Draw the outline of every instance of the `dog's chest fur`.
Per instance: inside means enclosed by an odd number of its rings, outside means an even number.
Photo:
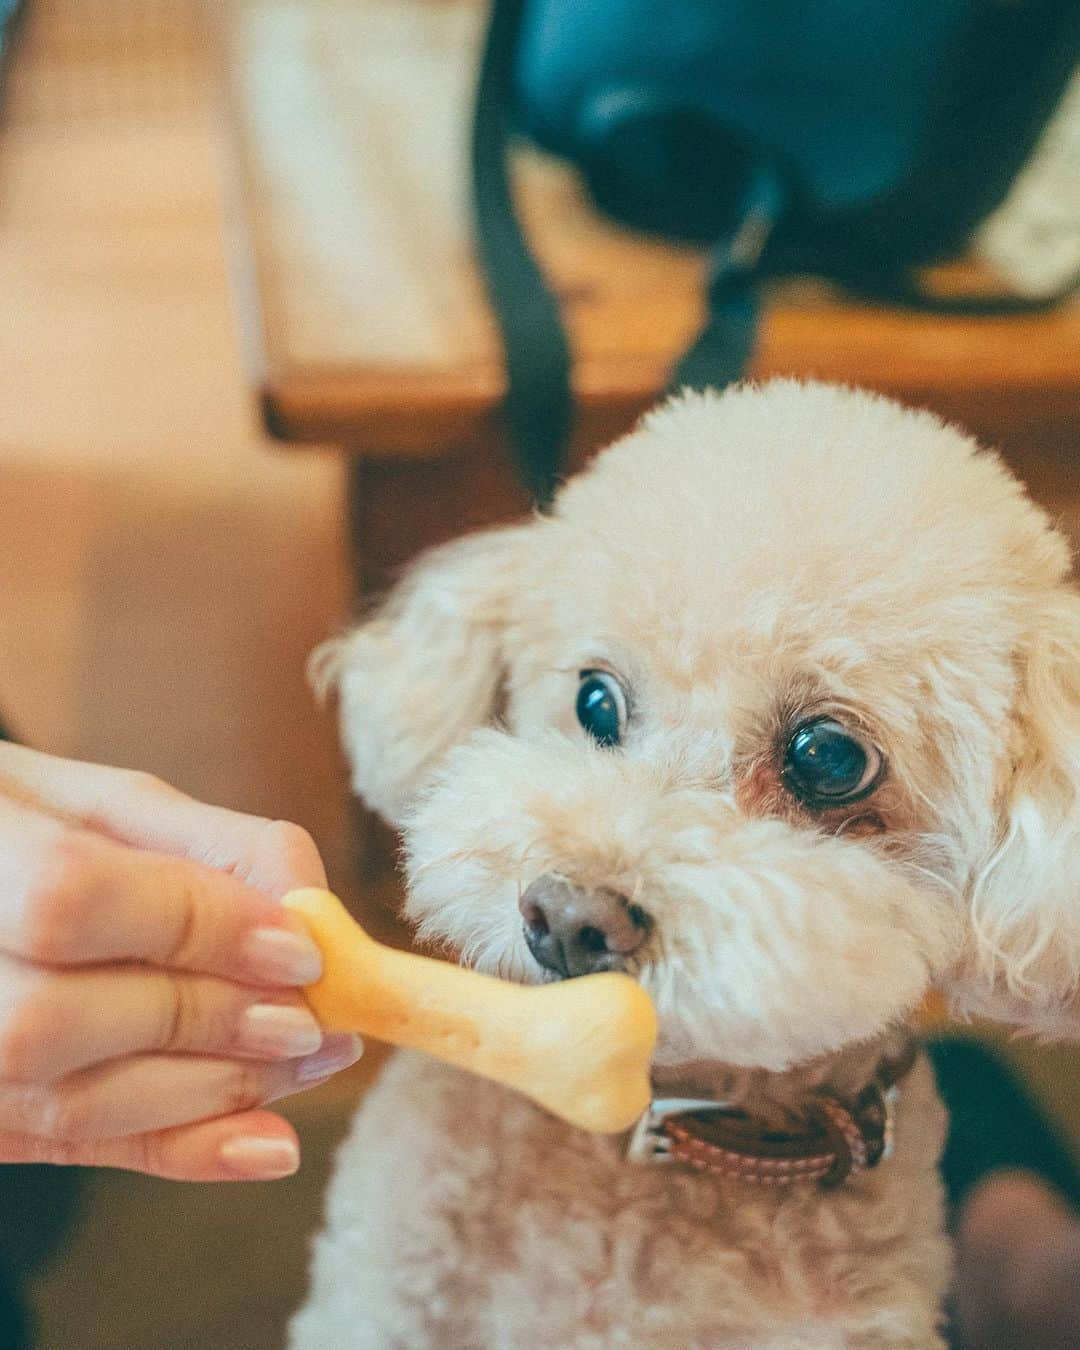
[[[806,1185],[772,1191],[712,1179],[680,1167],[649,1167],[626,1163],[617,1144],[569,1130],[519,1097],[423,1058],[397,1055],[363,1107],[341,1152],[328,1200],[327,1226],[316,1242],[312,1294],[291,1329],[294,1350],[522,1348],[679,1347],[721,1350],[779,1350],[783,1347],[928,1347],[942,1345],[935,1327],[950,1265],[936,1164],[943,1140],[944,1116],[925,1061],[906,1080],[898,1114],[896,1155],[882,1166],[830,1193]]]

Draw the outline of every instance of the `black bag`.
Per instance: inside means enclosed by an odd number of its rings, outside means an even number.
[[[473,179],[478,253],[504,341],[511,437],[524,479],[541,502],[548,500],[563,464],[572,418],[569,351],[558,307],[515,218],[505,161],[509,136],[522,133],[578,165],[599,208],[623,223],[665,237],[712,246],[708,324],[673,372],[673,387],[721,386],[743,375],[751,356],[762,282],[798,272],[824,276],[860,294],[901,304],[974,313],[1001,313],[1055,302],[1002,297],[941,301],[921,288],[918,268],[963,249],[973,230],[1003,199],[1065,89],[1080,47],[1080,5],[1071,0],[774,0],[586,0],[495,0],[482,62],[473,134]]]

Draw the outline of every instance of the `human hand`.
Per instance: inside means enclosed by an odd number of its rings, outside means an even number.
[[[323,1036],[297,990],[318,977],[322,959],[300,921],[276,902],[293,887],[325,885],[324,869],[310,836],[298,827],[201,804],[148,775],[64,760],[0,743],[0,1162],[36,1162],[114,1166],[181,1180],[271,1179],[295,1172],[300,1153],[289,1122],[259,1107],[321,1081],[356,1060],[361,1048],[353,1036]]]

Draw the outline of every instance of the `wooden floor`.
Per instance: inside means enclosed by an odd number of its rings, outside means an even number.
[[[299,820],[314,832],[336,883],[348,890],[349,825],[333,727],[313,706],[302,675],[306,653],[343,620],[347,593],[340,461],[330,452],[288,454],[264,441],[254,421],[232,316],[223,228],[225,181],[192,0],[36,0],[14,72],[0,140],[0,628],[0,703],[25,739],[56,752],[148,768],[204,799]],[[303,1286],[306,1238],[316,1221],[331,1148],[372,1066],[294,1105],[308,1160],[300,1177],[273,1186],[226,1189],[172,1186],[117,1174],[89,1175],[72,1240],[34,1286],[46,1350],[271,1350]],[[1044,1056],[1037,1067],[1051,1099],[1067,1112],[1069,1062]],[[1077,521],[1079,501],[1062,499],[1057,508]]]

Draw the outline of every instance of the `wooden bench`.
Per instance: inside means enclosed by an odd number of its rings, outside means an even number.
[[[520,512],[527,505],[508,468],[498,420],[503,378],[497,339],[470,251],[466,154],[474,69],[486,7],[475,0],[234,0],[221,8],[220,37],[239,199],[240,295],[253,379],[268,427],[285,442],[334,442],[351,456],[351,504],[360,586],[375,586],[418,548],[468,527]],[[811,375],[870,386],[953,417],[1008,451],[1038,491],[1077,490],[1073,451],[1080,414],[1080,312],[1075,307],[1037,318],[965,320],[874,309],[840,301],[819,287],[802,285],[777,296],[764,325],[753,373]],[[663,386],[671,363],[698,327],[704,261],[700,253],[642,239],[597,217],[571,171],[528,151],[516,166],[521,202],[535,245],[562,298],[576,358],[579,457],[627,427]]]

